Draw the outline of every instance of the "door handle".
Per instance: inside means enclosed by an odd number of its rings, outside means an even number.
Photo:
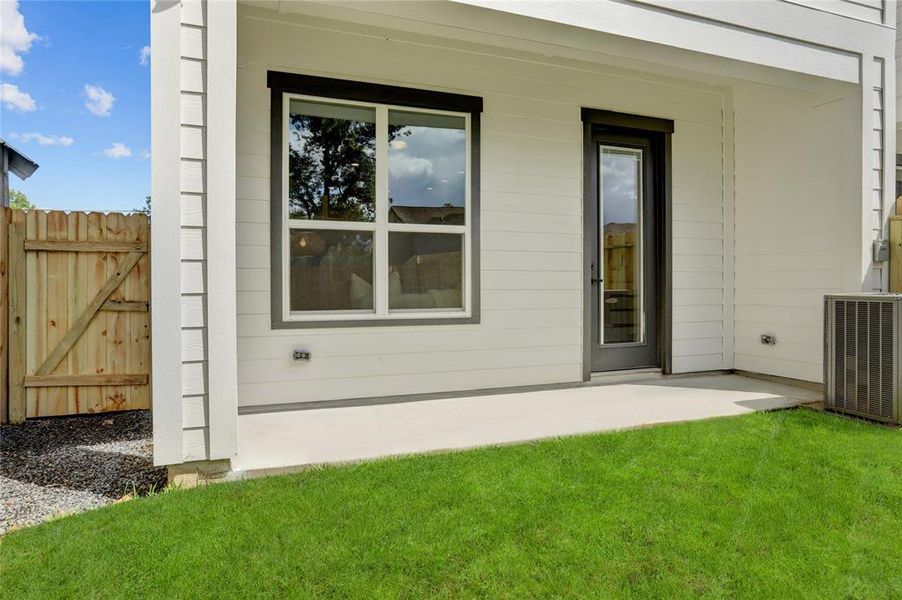
[[[592,263],[589,267],[589,282],[593,285],[604,282],[604,279],[601,279],[595,276],[595,263]]]
[[[603,279],[601,278],[595,278],[594,275],[595,269],[595,265],[591,263],[590,270],[590,283],[593,285],[603,283]]]

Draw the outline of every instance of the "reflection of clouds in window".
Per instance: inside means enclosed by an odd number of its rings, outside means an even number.
[[[404,126],[397,130],[389,146],[389,195],[392,206],[411,206],[434,207],[448,206],[463,207],[465,200],[465,187],[466,137],[463,129],[417,126]]]
[[[603,179],[604,223],[638,223],[638,177],[639,155],[631,152],[627,153],[614,150],[604,150],[602,159]]]
[[[389,174],[391,183],[397,180],[418,180],[431,181],[434,177],[433,162],[426,158],[412,156],[405,152],[399,152],[392,154],[389,166]]]

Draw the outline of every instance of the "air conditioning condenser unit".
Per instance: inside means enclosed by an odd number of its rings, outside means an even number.
[[[837,294],[825,296],[824,325],[824,400],[827,409],[884,422],[902,424],[902,295],[886,294]]]

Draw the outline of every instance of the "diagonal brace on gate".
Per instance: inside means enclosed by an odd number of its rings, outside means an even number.
[[[46,359],[36,371],[34,375],[39,376],[50,375],[72,348],[87,328],[93,318],[110,296],[120,285],[125,279],[144,254],[143,252],[130,252],[115,274],[107,280],[76,321]]]

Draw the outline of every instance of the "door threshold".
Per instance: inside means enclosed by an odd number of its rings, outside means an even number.
[[[630,369],[610,371],[592,372],[590,376],[590,381],[594,383],[619,383],[651,379],[658,379],[663,377],[662,369],[659,367],[648,367],[644,368]]]

